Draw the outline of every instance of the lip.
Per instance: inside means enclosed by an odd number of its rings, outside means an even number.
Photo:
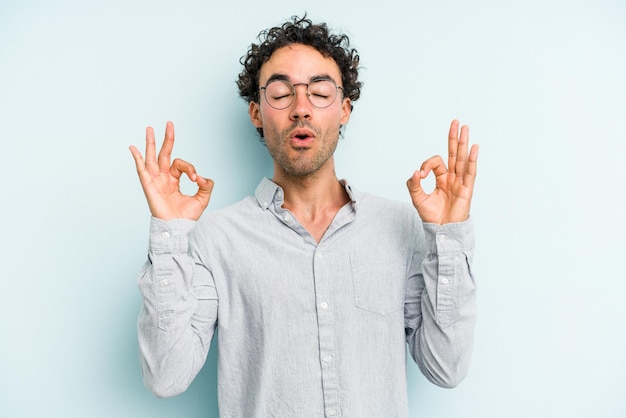
[[[303,128],[299,128],[291,132],[289,136],[290,142],[295,146],[300,147],[310,145],[315,139],[315,133],[311,130]]]

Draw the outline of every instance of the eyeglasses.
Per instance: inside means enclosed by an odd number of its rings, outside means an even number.
[[[313,81],[309,83],[299,83],[293,84],[285,80],[275,79],[268,82],[265,87],[259,88],[263,90],[266,101],[273,108],[279,110],[287,108],[294,102],[296,94],[296,86],[302,85],[306,86],[306,94],[311,104],[318,108],[326,108],[333,104],[337,96],[339,90],[343,91],[342,87],[337,86],[333,80],[329,79],[321,79]]]

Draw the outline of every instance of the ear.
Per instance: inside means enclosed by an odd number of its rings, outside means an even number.
[[[249,116],[252,123],[256,128],[262,128],[263,126],[262,117],[259,104],[255,102],[250,102],[249,105]]]
[[[342,103],[342,107],[341,109],[342,115],[340,121],[340,125],[346,125],[349,121],[352,109],[351,100],[348,98],[344,98]]]

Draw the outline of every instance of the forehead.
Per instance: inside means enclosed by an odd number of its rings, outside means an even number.
[[[306,82],[316,77],[323,76],[330,76],[337,84],[341,84],[341,76],[339,68],[335,61],[330,57],[325,57],[317,50],[311,46],[300,44],[291,44],[278,49],[271,55],[269,60],[262,65],[259,76],[259,85],[264,85],[271,76],[278,75],[282,75],[292,82]]]

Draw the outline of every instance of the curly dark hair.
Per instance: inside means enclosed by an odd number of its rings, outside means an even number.
[[[362,85],[358,80],[358,74],[359,56],[355,48],[350,48],[349,38],[346,34],[336,35],[331,33],[325,23],[315,24],[305,16],[301,18],[294,16],[282,25],[261,32],[258,37],[260,44],[252,44],[249,48],[247,54],[239,60],[244,67],[237,80],[240,96],[248,102],[259,102],[259,76],[262,65],[269,60],[272,54],[279,48],[296,43],[311,46],[320,52],[323,56],[332,58],[337,64],[341,73],[344,96],[349,98],[353,102],[359,98]]]

